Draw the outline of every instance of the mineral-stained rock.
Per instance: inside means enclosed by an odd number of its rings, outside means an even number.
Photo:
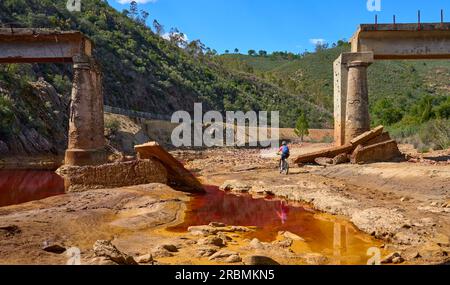
[[[240,233],[253,231],[252,230],[252,229],[246,227],[238,226],[217,227],[205,226],[192,226],[188,228],[188,231],[193,235],[202,235],[204,236],[215,235],[220,232],[227,233],[235,233],[240,232]]]
[[[69,186],[68,192],[79,192],[91,189],[116,188],[119,187],[156,183],[167,184],[167,171],[159,161],[152,159],[147,160],[140,160],[128,162],[121,162],[96,166],[86,166],[82,167],[70,166],[64,166],[57,170],[59,175],[65,178]]]
[[[198,241],[198,245],[211,245],[221,247],[225,246],[224,240],[216,236],[208,236],[210,237],[203,238]]]
[[[66,250],[66,248],[58,244],[51,244],[49,245],[45,245],[42,249],[47,252],[58,254],[61,254],[65,252]]]
[[[279,235],[289,239],[291,239],[295,241],[306,241],[303,238],[295,234],[288,231],[278,232]]]
[[[266,256],[262,256],[252,255],[253,256],[246,257],[244,260],[245,265],[260,266],[273,266],[280,265],[279,263],[271,258]]]
[[[105,257],[113,261],[118,264],[123,265],[135,265],[137,264],[135,260],[130,256],[118,250],[110,241],[103,240],[100,240],[96,241],[93,247],[94,252],[97,257]]]
[[[218,250],[212,247],[202,247],[197,250],[197,254],[196,252],[197,257],[209,257],[216,253],[217,251]]]
[[[224,260],[230,257],[231,256],[235,255],[239,256],[240,255],[236,252],[227,250],[222,250],[217,252],[208,258],[210,259],[208,260]]]
[[[272,244],[276,246],[284,248],[288,248],[292,246],[293,242],[293,240],[289,238],[285,238],[285,239],[277,241],[274,241]]]
[[[255,238],[255,239],[252,240],[249,244],[250,247],[254,249],[262,249],[264,248],[264,244],[262,244],[259,240]]]
[[[178,252],[178,250],[177,246],[176,246],[172,244],[162,244],[161,247],[162,248],[170,252],[175,253],[173,252]]]
[[[359,228],[365,232],[369,233],[373,233],[377,238],[382,238],[393,234],[399,232],[400,229],[405,227],[405,225],[409,225],[410,221],[406,219],[403,215],[393,209],[381,208],[370,208],[360,211],[356,211],[353,213],[351,221]]]
[[[236,180],[230,180],[225,182],[224,182],[220,188],[220,190],[225,191],[229,191],[237,193],[246,193],[250,191],[251,187],[251,186],[248,185]]]
[[[9,225],[7,226],[0,226],[0,236],[8,237],[12,237],[13,236],[21,233],[21,229],[16,225]]]
[[[161,246],[158,246],[153,249],[152,249],[151,253],[153,257],[159,258],[172,257],[173,255],[173,253],[172,252],[168,250],[164,247],[160,245]]]
[[[226,224],[218,222],[212,222],[208,225],[211,227],[226,227]]]
[[[383,264],[398,264],[404,262],[404,260],[400,253],[398,252],[394,252],[385,257],[381,262]]]
[[[141,256],[140,256],[135,259],[137,263],[141,264],[145,264],[150,263],[154,261],[153,258],[154,257],[150,254],[146,254]]]
[[[340,154],[333,158],[333,165],[345,164],[346,163],[350,162],[350,160],[349,155],[348,155],[345,153],[341,154]]]
[[[242,261],[242,259],[239,255],[235,254],[237,255],[231,255],[225,259],[225,262],[228,263],[237,263]]]
[[[388,162],[401,157],[402,153],[399,151],[398,146],[395,140],[391,140],[389,141],[380,143],[361,148],[359,147],[354,151],[351,158],[351,162],[354,164],[360,164],[378,162]]]
[[[321,158],[317,158],[314,160],[316,164],[323,166],[326,166],[333,165],[333,159],[324,157],[319,157]]]

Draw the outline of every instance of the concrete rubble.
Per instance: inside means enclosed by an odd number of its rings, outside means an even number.
[[[300,165],[309,163],[323,165],[323,166],[340,164],[350,162],[353,164],[362,164],[378,162],[400,161],[404,159],[404,157],[400,151],[395,140],[392,140],[387,132],[383,132],[384,128],[382,125],[374,129],[354,138],[348,143],[342,146],[334,147],[299,156],[295,159],[295,163]]]

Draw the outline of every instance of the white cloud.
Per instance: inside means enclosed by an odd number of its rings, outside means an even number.
[[[325,44],[326,42],[326,40],[321,38],[314,38],[316,39],[311,39],[309,40],[311,44],[316,45],[321,44]]]
[[[156,0],[134,0],[135,1],[139,4],[154,3],[158,1]],[[123,5],[126,4],[128,4],[133,1],[133,0],[117,0],[115,1]]]

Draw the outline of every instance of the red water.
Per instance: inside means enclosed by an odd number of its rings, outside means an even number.
[[[54,172],[48,171],[38,171],[6,170],[0,170],[0,207],[19,204],[31,201],[38,200],[57,195],[64,194],[65,190],[64,185],[64,180]]]
[[[195,196],[191,201],[187,211],[184,223],[170,229],[176,232],[186,231],[189,226],[207,225],[211,222],[220,222],[229,225],[258,227],[256,231],[250,234],[248,238],[257,238],[262,241],[270,242],[276,239],[279,231],[288,231],[296,234],[305,239],[311,249],[318,252],[333,253],[339,247],[339,255],[356,257],[357,262],[365,263],[367,249],[374,245],[375,241],[368,236],[363,234],[350,224],[323,214],[318,213],[301,204],[293,204],[273,199],[253,199],[250,195],[240,196],[224,193],[216,187],[206,187],[207,194]]]

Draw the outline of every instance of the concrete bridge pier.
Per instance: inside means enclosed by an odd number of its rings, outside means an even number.
[[[356,52],[354,53],[343,53],[334,63],[334,107],[335,129],[335,142],[337,146],[342,146],[349,142],[354,138],[367,131],[370,127],[368,103],[368,94],[367,71],[368,66],[375,60],[372,52]]]
[[[369,103],[368,92],[367,69],[370,64],[371,63],[359,60],[348,63],[347,99],[346,102],[345,131],[345,143],[350,143],[351,140],[370,130]]]
[[[68,142],[68,148],[65,155],[65,164],[74,166],[95,165],[105,163],[106,159],[104,131],[103,104],[102,79],[100,70],[92,57],[85,55],[77,55],[73,57],[74,76],[71,99]]]

